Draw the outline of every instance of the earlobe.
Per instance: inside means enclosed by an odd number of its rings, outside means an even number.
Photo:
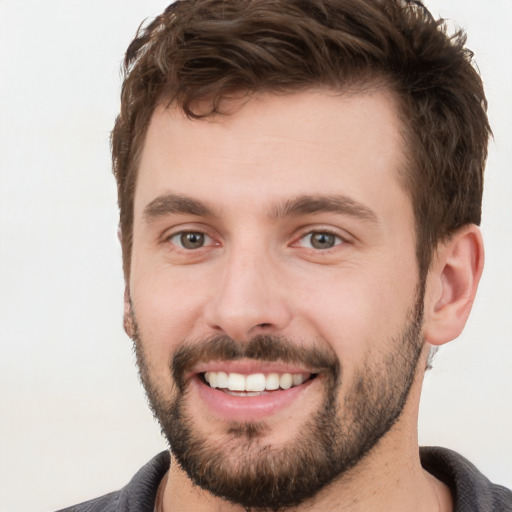
[[[133,319],[130,292],[128,284],[126,284],[124,294],[124,304],[123,325],[124,329],[127,335],[132,339],[135,331],[133,323]]]
[[[483,242],[478,226],[471,224],[461,228],[446,241],[439,245],[434,255],[432,265],[427,278],[427,285],[425,297],[424,326],[424,340],[432,345],[441,345],[459,336],[465,325],[472,307],[483,268],[484,258]]]

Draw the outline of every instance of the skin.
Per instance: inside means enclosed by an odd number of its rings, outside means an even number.
[[[165,397],[177,394],[168,363],[184,340],[199,340],[223,333],[242,343],[259,334],[281,335],[305,343],[327,343],[342,363],[347,388],[369,357],[376,363],[385,356],[389,341],[401,331],[414,300],[418,283],[413,210],[409,197],[399,181],[399,170],[406,160],[393,95],[382,90],[361,94],[337,95],[327,91],[307,91],[284,96],[256,95],[248,101],[227,103],[229,115],[200,121],[187,119],[177,108],[158,107],[153,115],[142,154],[135,197],[132,262],[126,296],[125,323],[128,334],[133,335],[132,314],[135,314],[152,383]],[[407,404],[397,423],[362,461],[305,505],[304,510],[387,511],[451,511],[451,498],[446,487],[420,467],[417,439],[417,417],[424,366],[430,346],[444,343],[460,334],[469,313],[483,265],[482,241],[477,226],[467,226],[438,247],[426,282],[423,335],[425,343]],[[265,441],[277,447],[294,438],[322,400],[323,388],[319,378],[288,404],[265,416]],[[164,510],[243,510],[196,488],[177,464],[172,462],[163,497]],[[187,409],[198,431],[214,443],[223,443],[228,420],[201,397],[191,385]],[[304,196],[343,198],[358,206],[358,211],[282,212],[282,205]],[[167,207],[155,214],[155,200],[171,196],[187,197],[207,208],[203,211],[180,211]],[[180,245],[180,232],[205,232],[205,245],[192,251]],[[320,250],[311,246],[311,232],[327,232],[336,235],[334,247]],[[246,412],[248,421],[258,419],[257,412]],[[338,399],[342,405],[346,386],[341,386]]]

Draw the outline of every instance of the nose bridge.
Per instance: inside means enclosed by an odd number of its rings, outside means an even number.
[[[208,321],[210,328],[228,335],[234,339],[244,341],[256,334],[265,332],[275,334],[280,331],[288,324],[291,316],[287,301],[279,284],[278,275],[278,263],[267,247],[256,244],[251,241],[246,243],[242,242],[232,246],[227,252],[224,258],[222,271],[219,273],[217,286],[211,302],[208,306]]]

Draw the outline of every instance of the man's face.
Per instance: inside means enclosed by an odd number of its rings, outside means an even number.
[[[155,412],[171,444],[173,455],[195,483],[215,494],[248,507],[274,507],[302,502],[359,462],[392,427],[404,408],[421,350],[422,284],[418,282],[412,205],[398,178],[404,160],[400,126],[391,95],[381,91],[357,95],[337,95],[326,92],[308,92],[286,95],[259,95],[244,104],[233,104],[230,115],[198,121],[185,118],[179,110],[158,108],[152,118],[141,159],[134,208],[133,250],[126,312],[128,328],[134,337],[143,381]]]

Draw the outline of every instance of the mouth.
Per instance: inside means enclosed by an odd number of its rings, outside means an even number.
[[[268,363],[262,364],[250,362],[217,362],[206,364],[201,368],[196,368],[194,373],[189,376],[191,386],[199,400],[197,404],[201,409],[204,405],[203,415],[206,411],[222,421],[252,422],[259,421],[284,411],[290,411],[290,407],[304,407],[306,397],[310,396],[311,390],[318,389],[315,383],[320,380],[320,374],[309,372],[303,368],[299,368],[277,363]]]
[[[281,390],[287,390],[301,385],[310,380],[315,378],[317,374],[309,373],[260,373],[244,374],[231,372],[217,371],[207,371],[199,375],[202,382],[213,389],[217,389],[233,396],[259,396]]]

